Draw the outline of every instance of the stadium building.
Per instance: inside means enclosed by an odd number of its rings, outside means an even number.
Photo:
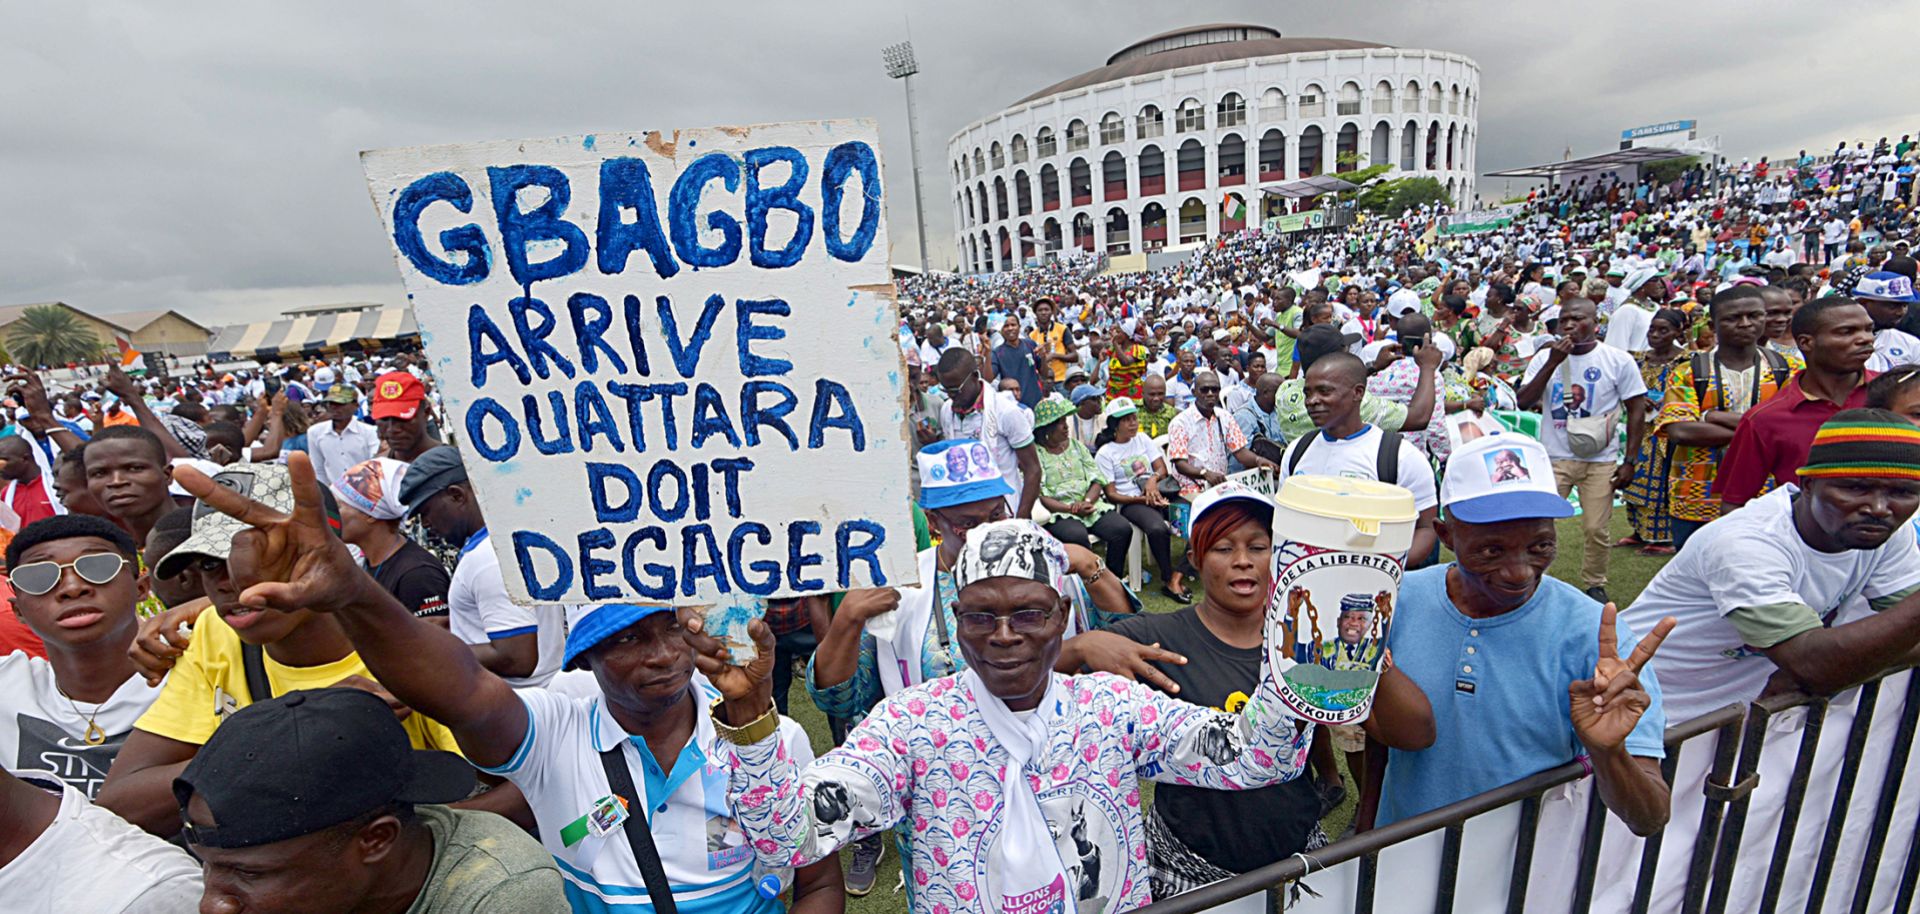
[[[1070,249],[1127,254],[1198,242],[1283,214],[1315,190],[1301,180],[1389,161],[1403,174],[1434,176],[1459,203],[1473,199],[1480,68],[1459,54],[1335,38],[1290,38],[1271,28],[1241,23],[1193,26],[1144,39],[1115,52],[1105,65],[1045,88],[957,132],[948,145],[959,262],[964,272],[1004,270]]]

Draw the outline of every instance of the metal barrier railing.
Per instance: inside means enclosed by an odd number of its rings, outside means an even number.
[[[1700,810],[1691,848],[1686,848],[1686,878],[1677,899],[1661,906],[1688,914],[1725,914],[1738,891],[1751,894],[1754,873],[1736,878],[1746,840],[1746,826],[1754,814],[1777,811],[1752,807],[1774,721],[1793,709],[1805,708],[1787,786],[1777,805],[1778,819],[1755,908],[1747,898],[1737,906],[1774,914],[1790,888],[1807,887],[1805,914],[1825,911],[1862,770],[1885,760],[1870,825],[1849,894],[1849,912],[1912,910],[1920,877],[1920,837],[1913,837],[1901,862],[1892,907],[1871,908],[1887,839],[1896,833],[1895,814],[1920,714],[1920,672],[1908,677],[1891,739],[1871,739],[1883,680],[1901,671],[1891,671],[1839,696],[1824,698],[1795,693],[1727,707],[1668,728],[1662,770],[1670,785],[1691,752],[1712,751],[1697,788]],[[1295,906],[1289,895],[1313,875],[1352,865],[1351,914],[1400,910],[1410,898],[1419,900],[1412,909],[1446,914],[1456,909],[1462,856],[1473,852],[1465,833],[1471,819],[1518,804],[1518,817],[1504,910],[1526,911],[1546,795],[1583,779],[1586,767],[1577,761],[1524,777],[1502,787],[1153,904],[1138,914],[1193,914],[1263,893],[1266,911],[1283,911]],[[1851,700],[1853,711],[1836,772],[1827,766],[1834,787],[1811,874],[1795,871],[1794,852],[1830,708]],[[1579,851],[1565,910],[1578,914],[1595,910],[1596,879],[1607,848],[1608,810],[1592,792],[1579,823]],[[1429,894],[1396,882],[1394,902],[1378,906],[1380,855],[1441,831],[1438,874]],[[1640,842],[1629,911],[1643,914],[1653,909],[1665,840],[1678,824],[1677,820]],[[1913,822],[1900,822],[1899,833],[1914,833]],[[1612,853],[1622,857],[1634,851],[1623,846]]]

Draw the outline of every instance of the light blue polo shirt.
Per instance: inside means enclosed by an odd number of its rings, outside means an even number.
[[[1547,576],[1529,601],[1514,611],[1489,619],[1473,619],[1457,610],[1445,592],[1450,564],[1409,572],[1403,579],[1387,639],[1394,666],[1418,684],[1432,706],[1436,727],[1436,743],[1420,752],[1392,749],[1376,824],[1385,825],[1488,791],[1587,754],[1570,720],[1568,684],[1591,677],[1598,658],[1597,636],[1602,607],[1570,584]],[[1624,743],[1632,756],[1663,759],[1665,719],[1659,686],[1650,666],[1639,674],[1652,703]],[[1616,620],[1621,655],[1629,655],[1639,636]]]

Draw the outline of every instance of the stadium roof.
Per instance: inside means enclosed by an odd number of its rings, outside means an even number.
[[[1016,102],[1016,106],[1059,93],[1153,73],[1192,66],[1243,59],[1322,51],[1358,50],[1391,47],[1382,43],[1362,40],[1316,37],[1289,38],[1268,27],[1248,24],[1223,23],[1191,26],[1142,39],[1116,52],[1105,65],[1044,88]],[[1192,36],[1194,43],[1181,45],[1179,39]],[[1156,44],[1174,45],[1153,50],[1144,50]]]
[[[1319,175],[1280,183],[1262,185],[1260,189],[1265,193],[1274,196],[1293,198],[1312,197],[1327,193],[1341,192],[1354,189],[1360,186],[1331,175]]]
[[[1560,174],[1602,171],[1627,166],[1637,166],[1670,159],[1687,157],[1689,153],[1674,148],[1646,147],[1620,150],[1582,158],[1485,173],[1489,177],[1557,178]]]

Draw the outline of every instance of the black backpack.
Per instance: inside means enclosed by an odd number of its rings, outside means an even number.
[[[1402,436],[1399,432],[1387,430],[1383,428],[1376,463],[1376,477],[1380,482],[1397,485]],[[1294,450],[1288,459],[1286,468],[1289,476],[1296,473],[1298,465],[1314,441],[1321,437],[1321,433],[1317,430],[1308,434]]]

